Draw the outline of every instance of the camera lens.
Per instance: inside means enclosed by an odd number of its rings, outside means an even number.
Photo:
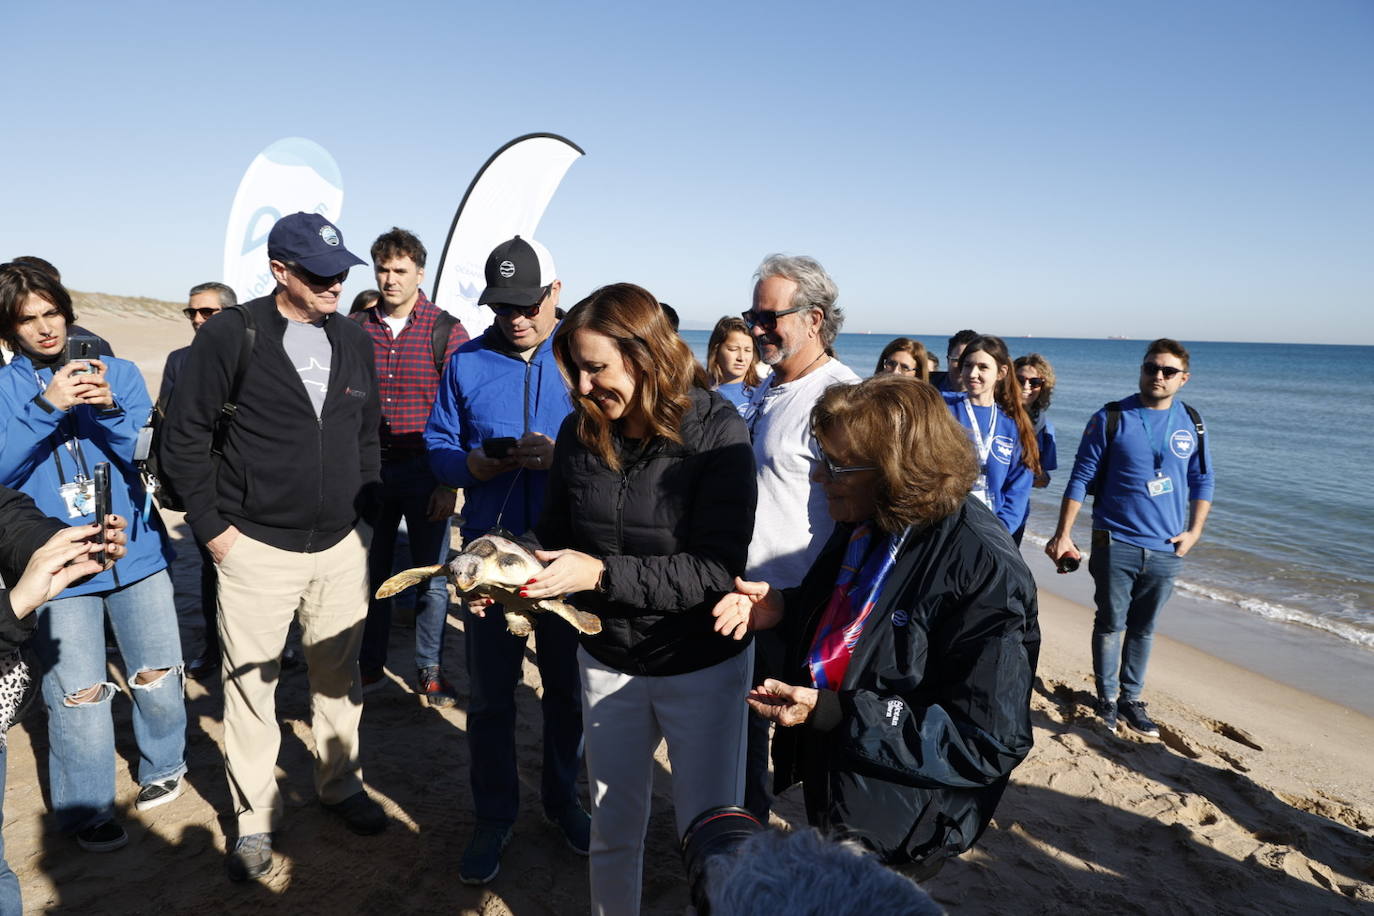
[[[735,806],[723,806],[702,811],[687,829],[682,840],[682,855],[687,874],[692,903],[700,916],[709,916],[709,891],[706,873],[709,861],[716,856],[731,852],[752,835],[763,832],[766,828],[745,809]]]

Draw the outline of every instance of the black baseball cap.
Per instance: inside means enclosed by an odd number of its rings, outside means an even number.
[[[493,249],[486,262],[485,271],[486,286],[478,300],[479,304],[530,306],[541,301],[547,287],[557,279],[553,260],[546,247],[537,241],[521,239],[518,235]]]
[[[267,245],[268,257],[273,260],[296,263],[305,270],[322,277],[332,277],[352,267],[368,263],[346,250],[340,230],[322,215],[315,213],[298,212],[284,216],[278,220],[270,231]]]

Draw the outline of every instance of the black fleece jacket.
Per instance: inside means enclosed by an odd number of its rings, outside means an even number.
[[[644,675],[674,675],[700,670],[732,657],[749,645],[714,633],[711,608],[745,570],[757,498],[754,458],[746,426],[735,408],[716,393],[693,387],[690,406],[681,423],[682,444],[656,439],[641,448],[619,442],[623,468],[616,472],[578,440],[576,411],[568,417],[559,433],[542,517],[526,540],[547,549],[574,548],[602,559],[607,567],[600,592],[582,592],[571,597],[575,606],[602,617],[603,632],[581,638],[582,646],[597,660],[622,672]]]
[[[16,490],[0,486],[0,572],[8,586],[13,586],[19,579],[33,554],[56,533],[66,527],[61,521],[49,517],[39,510],[30,497]],[[0,591],[0,650],[12,649],[27,640],[34,630],[37,617],[33,613],[22,619],[15,618],[8,590]]]
[[[210,455],[214,423],[229,392],[245,333],[243,315],[231,309],[215,317],[198,331],[171,397],[160,454],[164,470],[186,502],[188,522],[201,543],[206,543],[233,525],[248,536],[283,550],[318,553],[334,545],[350,532],[358,519],[373,516],[380,479],[378,396],[376,392],[373,342],[359,325],[336,313],[327,317],[323,326],[331,346],[331,366],[326,399],[318,419],[307,391],[282,344],[287,324],[272,295],[247,302],[257,335],[222,460]]]

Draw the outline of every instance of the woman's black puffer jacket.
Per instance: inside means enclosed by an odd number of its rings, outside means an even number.
[[[690,406],[681,423],[682,444],[656,439],[644,445],[617,441],[623,469],[616,472],[577,438],[577,413],[568,416],[559,432],[543,515],[527,541],[547,549],[572,548],[600,558],[607,565],[600,591],[576,593],[571,599],[577,607],[602,617],[603,632],[580,638],[584,648],[601,663],[629,674],[671,675],[700,670],[732,657],[749,645],[714,633],[711,608],[745,570],[756,505],[755,465],[747,429],[736,409],[717,394],[693,387]]]

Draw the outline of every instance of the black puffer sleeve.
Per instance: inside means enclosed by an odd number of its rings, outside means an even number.
[[[606,572],[602,585],[607,598],[632,615],[636,609],[652,615],[695,608],[711,596],[731,591],[735,577],[744,573],[753,529],[757,498],[755,461],[747,427],[735,408],[715,396],[703,423],[699,454],[702,463],[685,515],[684,549],[670,555],[613,555],[604,557]]]
[[[66,527],[63,523],[42,513],[27,495],[6,487],[0,487],[0,571],[7,585],[12,586],[20,578],[32,555],[56,533]],[[32,614],[22,620],[16,618],[11,607],[9,592],[0,593],[0,648],[11,648],[25,641],[35,628],[35,618]]]

